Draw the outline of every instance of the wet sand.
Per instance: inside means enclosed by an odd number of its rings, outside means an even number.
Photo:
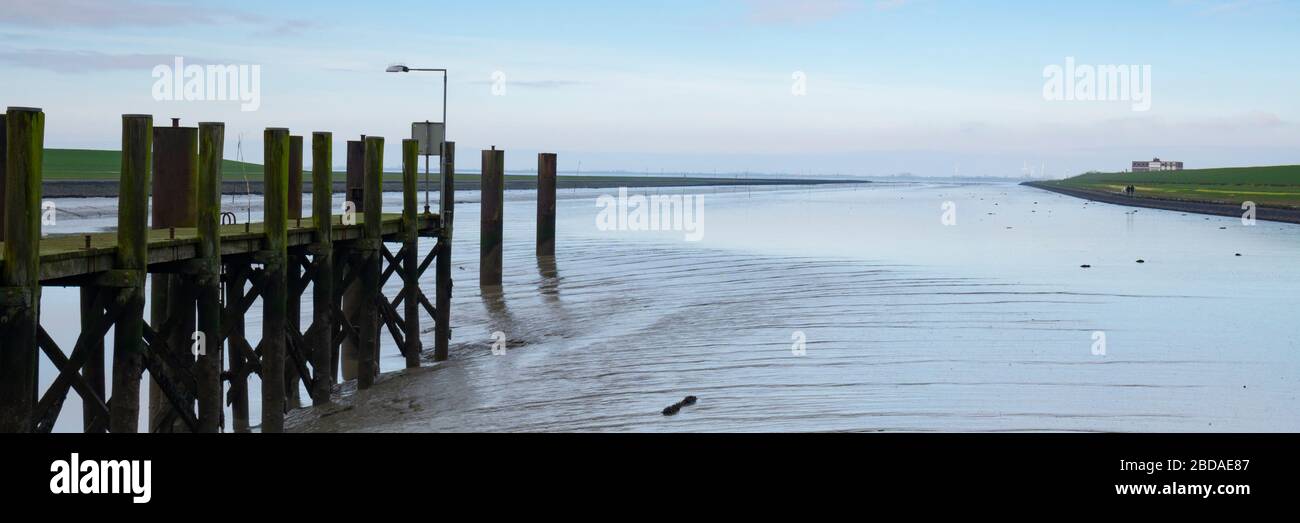
[[[335,405],[290,414],[289,430],[318,432],[565,431],[699,432],[832,431],[1300,431],[1300,416],[1292,407],[1300,385],[1294,378],[1300,329],[1291,318],[1300,297],[1300,241],[1292,224],[1241,225],[1241,220],[1101,205],[1009,184],[922,184],[722,190],[698,189],[707,199],[705,240],[686,243],[680,234],[595,230],[595,192],[561,193],[558,256],[550,260],[532,256],[532,193],[507,195],[504,293],[482,292],[477,283],[477,204],[459,207],[451,359],[426,369],[400,372],[401,357],[386,346],[382,381],[362,393],[344,383]],[[689,394],[700,400],[671,417],[660,411]],[[958,208],[955,226],[942,225],[945,202]],[[504,355],[491,351],[494,331],[509,339]],[[1106,349],[1097,354],[1096,333],[1106,335]],[[792,349],[803,334],[805,354]]]

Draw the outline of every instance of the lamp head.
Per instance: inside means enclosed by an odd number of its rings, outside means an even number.
[[[393,73],[409,72],[409,67],[402,65],[390,65],[386,70],[386,72]]]

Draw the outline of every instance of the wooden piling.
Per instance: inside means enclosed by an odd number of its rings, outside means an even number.
[[[364,184],[365,144],[364,140],[347,142],[345,188],[344,200],[352,203],[352,209],[359,216],[364,210]],[[366,308],[362,302],[360,281],[354,280],[342,282],[341,312],[351,321]],[[359,349],[351,337],[344,337],[341,349],[341,373],[344,380],[356,379],[359,358],[356,353]]]
[[[311,393],[314,405],[330,403],[330,396],[334,377],[332,355],[334,346],[332,340],[335,329],[333,319],[334,303],[334,264],[332,234],[332,134],[327,132],[313,132],[312,207],[313,225],[316,231],[316,241],[313,247],[313,260],[316,267],[313,294],[313,322],[317,329],[311,341],[313,345],[312,360],[315,373]]]
[[[440,159],[441,163],[440,197],[439,217],[441,224],[441,231],[437,243],[438,251],[436,255],[435,310],[435,361],[445,361],[448,357],[450,332],[450,305],[452,293],[452,262],[451,258],[454,218],[454,210],[455,142],[443,142]]]
[[[0,217],[4,216],[5,183],[6,153],[6,114],[0,112]],[[0,242],[4,241],[4,230],[2,218],[0,218]]]
[[[298,224],[302,216],[302,185],[304,145],[302,136],[290,136],[287,205],[287,222]],[[289,409],[301,407],[300,388],[301,379],[297,366],[286,360],[285,371],[286,402]],[[286,316],[289,328],[297,332],[301,332],[301,296],[291,292],[286,301]],[[286,271],[287,281],[296,282],[301,278],[301,263],[298,255],[289,255]]]
[[[220,233],[222,163],[224,143],[224,123],[205,122],[199,124],[199,154],[196,197],[197,209],[196,225],[199,242],[198,250],[200,269],[196,279],[197,294],[198,326],[204,337],[204,350],[196,358],[194,374],[197,387],[199,432],[210,433],[220,431],[224,400],[221,381],[222,359],[220,275],[221,269]]]
[[[114,327],[113,385],[110,406],[110,430],[115,433],[132,433],[138,431],[139,420],[140,384],[145,346],[143,339],[143,312],[145,304],[144,282],[147,268],[148,193],[150,188],[152,156],[152,115],[123,115],[122,120],[122,146],[119,191],[116,269],[130,275],[125,286],[118,289],[117,302],[122,305],[122,313]]]
[[[264,210],[265,249],[263,260],[265,268],[265,283],[262,293],[264,319],[263,326],[261,363],[262,367],[262,433],[282,433],[285,409],[285,377],[287,288],[287,203],[290,146],[289,131],[283,128],[267,128],[264,133]]]
[[[104,399],[106,390],[105,355],[103,337],[89,341],[86,348],[89,352],[89,357],[86,364],[82,370],[82,377],[99,398]],[[103,305],[98,302],[99,292],[107,292],[99,287],[91,285],[80,286],[80,314],[81,336],[88,336],[96,327],[96,323],[103,313]],[[91,433],[96,425],[96,412],[83,401],[83,431]]]
[[[246,326],[243,313],[228,316],[231,323],[228,328],[226,351],[230,375],[230,388],[232,419],[232,427],[235,433],[245,433],[250,431],[250,410],[247,374],[246,369],[255,362],[247,362],[239,348],[236,340],[244,340],[246,335]],[[248,280],[249,267],[243,260],[235,260],[226,264],[225,304],[237,304],[243,301]]]
[[[557,156],[553,153],[540,153],[538,157],[537,180],[537,196],[536,251],[537,256],[555,256],[556,211],[556,174]]]
[[[480,286],[500,286],[502,282],[503,258],[502,245],[503,237],[504,171],[504,151],[494,149],[483,150],[481,156],[481,194],[480,247]]]
[[[418,273],[419,255],[418,251],[419,241],[417,216],[419,211],[417,206],[418,164],[419,145],[418,140],[403,140],[403,215],[402,213],[404,257],[401,261],[402,267],[404,302],[404,329],[403,338],[407,345],[404,352],[407,368],[418,368],[420,364],[420,354],[422,350],[419,325],[420,314]]]
[[[345,194],[344,199],[353,203],[357,212],[362,212],[364,203],[362,195],[364,185],[365,143],[363,135],[363,140],[347,141],[345,188]]]
[[[363,267],[359,278],[362,309],[359,317],[361,346],[357,350],[358,363],[357,367],[358,389],[366,389],[373,385],[378,372],[379,330],[379,320],[376,300],[380,293],[382,227],[382,170],[384,138],[380,137],[366,137],[365,144],[363,194],[364,205],[363,234],[358,246],[363,260]]]
[[[173,126],[153,128],[151,228],[156,230],[195,226],[198,166],[198,133],[195,127],[180,127],[177,119],[173,119]],[[165,343],[178,361],[192,361],[192,333],[196,331],[194,297],[185,275],[172,273],[155,273],[150,276],[150,325],[156,330],[160,329],[176,316],[175,327],[169,332],[159,334],[166,336]],[[154,432],[180,430],[184,425],[179,418],[169,415],[173,407],[155,380],[151,380],[149,388],[149,413],[147,427]],[[173,427],[159,427],[163,419],[173,420]]]
[[[37,342],[41,290],[39,280],[39,255],[44,123],[45,115],[40,109],[9,107],[6,116],[4,191],[5,202],[3,219],[4,239],[3,252],[4,262],[0,268],[0,325],[0,400],[0,433],[29,432],[34,428],[34,413],[37,397]]]

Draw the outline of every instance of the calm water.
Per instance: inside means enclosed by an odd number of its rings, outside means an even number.
[[[533,192],[508,193],[504,293],[484,296],[477,283],[478,195],[466,192],[458,206],[452,360],[432,369],[390,377],[376,389],[345,398],[356,407],[323,417],[297,415],[303,430],[758,431],[916,430],[927,431],[1300,431],[1297,409],[1300,325],[1292,318],[1300,300],[1300,228],[1283,224],[1242,225],[1240,220],[1096,204],[1008,184],[874,184],[817,188],[660,190],[705,197],[704,238],[687,243],[682,232],[608,232],[596,228],[596,195],[615,191],[561,191],[558,252],[553,264],[533,257]],[[75,311],[75,293],[46,290],[46,321],[59,310]],[[690,393],[700,402],[669,418],[658,411]],[[70,400],[59,429],[79,430],[79,406]],[[56,340],[70,348],[76,333],[74,314]],[[504,356],[489,350],[496,330],[509,340]],[[385,346],[384,370],[403,366],[396,350]],[[942,204],[956,204],[956,225],[942,225]],[[250,333],[261,332],[256,310],[247,319]],[[798,357],[791,348],[801,335],[807,352]],[[1095,354],[1098,332],[1105,335],[1105,355]]]

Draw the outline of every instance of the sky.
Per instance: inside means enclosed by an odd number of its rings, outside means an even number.
[[[344,165],[344,141],[366,135],[386,137],[385,165],[400,167],[399,140],[410,136],[410,121],[441,120],[442,80],[440,73],[384,73],[391,64],[448,69],[448,140],[457,142],[457,170],[477,171],[480,149],[504,148],[508,170],[533,170],[538,152],[558,152],[560,171],[608,171],[947,176],[1064,176],[1092,170],[1114,171],[1150,157],[1184,161],[1188,167],[1300,164],[1300,0],[1094,0],[1083,2],[939,0],[672,0],[659,2],[413,1],[336,2],[332,1],[0,0],[0,105],[44,108],[47,147],[118,149],[121,114],[153,114],[157,123],[226,122],[226,157],[260,162],[262,129],[287,126],[295,134],[334,132],[336,166]],[[1068,60],[1080,66],[1149,67],[1149,109],[1136,111],[1132,100],[1055,99],[1045,95],[1051,67],[1065,68]],[[157,68],[172,68],[178,56],[188,65],[258,66],[256,111],[237,100],[176,100],[159,93]]]

